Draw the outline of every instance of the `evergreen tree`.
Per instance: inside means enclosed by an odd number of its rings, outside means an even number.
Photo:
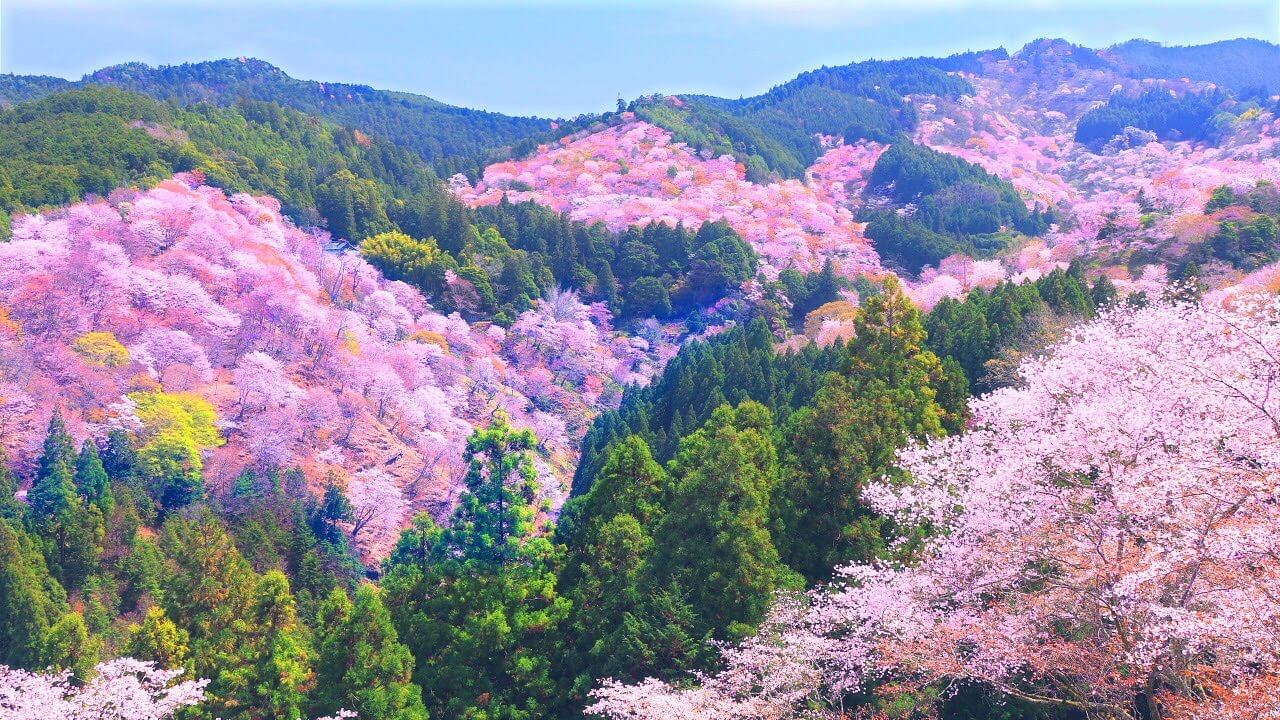
[[[129,481],[137,474],[138,458],[137,450],[132,440],[127,432],[117,429],[109,432],[105,449],[101,452],[101,459],[105,470],[111,479],[121,481]]]
[[[687,634],[675,642],[654,638],[654,621],[675,633],[691,631],[693,616],[686,603],[683,607],[687,622],[682,628],[658,603],[667,598],[640,587],[655,543],[649,532],[662,515],[670,488],[668,475],[654,459],[647,444],[638,435],[631,435],[613,447],[590,492],[573,500],[563,509],[556,537],[569,545],[569,554],[560,578],[561,591],[573,606],[565,626],[566,647],[560,670],[570,684],[568,701],[582,706],[599,677],[634,680],[647,676],[667,676],[693,668],[689,657],[705,644],[692,641]]]
[[[110,516],[114,508],[115,502],[112,492],[110,480],[100,457],[97,445],[91,438],[84,442],[77,458],[75,473],[75,484],[80,495],[100,509],[104,516]]]
[[[306,691],[312,682],[312,651],[303,628],[297,616],[296,603],[291,593],[287,577],[281,571],[272,571],[265,574],[258,583],[255,600],[248,621],[257,634],[258,653],[252,668],[245,705],[266,717],[301,718]]]
[[[663,587],[673,582],[683,589],[697,618],[694,634],[709,633],[718,639],[737,640],[748,634],[765,615],[774,590],[790,581],[779,560],[768,526],[770,495],[778,478],[777,452],[771,437],[773,421],[771,413],[761,404],[749,401],[735,408],[724,406],[716,410],[707,424],[682,442],[681,450],[673,464],[673,474],[677,477],[668,508],[655,532],[656,548],[650,571],[649,587]]]
[[[61,518],[74,511],[77,504],[74,482],[76,455],[72,439],[68,433],[60,412],[55,410],[49,424],[48,429],[38,461],[37,474],[27,498],[30,509],[30,519],[34,527],[41,531],[52,530]]]
[[[87,506],[76,493],[75,478],[77,455],[60,413],[56,411],[51,419],[38,465],[36,478],[28,495],[30,510],[27,518],[30,527],[41,539],[50,572],[69,590],[79,589],[86,578],[97,566],[105,538],[105,520],[98,506]]]
[[[465,480],[467,490],[455,511],[453,524],[445,533],[442,543],[463,557],[483,563],[501,565],[513,558],[519,541],[530,532],[535,512],[531,504],[536,492],[536,473],[530,452],[536,445],[536,438],[530,430],[514,430],[504,417],[498,417],[490,428],[477,431],[469,438],[464,456],[469,468]]]
[[[468,487],[448,527],[437,531],[432,523],[421,521],[403,535],[383,586],[398,628],[417,659],[416,679],[425,692],[428,707],[437,718],[483,717],[529,720],[544,717],[559,695],[551,664],[561,655],[555,646],[557,629],[568,612],[568,601],[555,590],[561,551],[546,538],[532,536],[533,500],[536,494],[531,454],[537,442],[531,432],[513,430],[500,416],[489,429],[477,431],[468,442]]]
[[[317,642],[316,685],[311,701],[313,714],[329,714],[341,709],[354,710],[362,720],[426,720],[428,714],[423,704],[421,688],[412,682],[415,658],[399,640],[396,630],[376,588],[366,584],[357,589],[354,605],[342,589],[334,589],[323,603],[317,617]]]
[[[17,524],[24,520],[25,506],[17,497],[18,487],[18,480],[9,465],[9,459],[4,447],[0,444],[0,521],[8,521]]]
[[[828,580],[834,567],[856,560],[869,560],[882,555],[885,545],[883,521],[860,503],[860,491],[867,481],[893,472],[895,452],[911,439],[941,436],[947,414],[938,402],[938,387],[946,376],[937,357],[924,347],[925,333],[918,312],[893,279],[889,279],[883,293],[868,299],[859,312],[857,335],[849,344],[841,372],[832,374],[811,407],[797,413],[787,427],[787,473],[777,489],[774,525],[783,560],[812,583]],[[948,395],[957,395],[956,389],[948,387]]]
[[[160,606],[153,606],[147,610],[142,624],[131,626],[125,653],[132,657],[156,663],[160,667],[170,669],[183,667],[189,659],[189,634],[176,626]]]
[[[69,671],[77,681],[83,682],[89,679],[95,666],[101,658],[103,647],[101,639],[91,636],[83,616],[78,612],[67,612],[50,627],[46,635],[43,661],[45,666]]]
[[[0,519],[0,664],[30,669],[40,669],[44,652],[45,639],[51,627],[66,611],[66,596],[63,589],[47,570],[44,558],[36,544],[26,533]]]
[[[171,516],[163,527],[162,546],[171,570],[164,579],[165,611],[177,625],[190,633],[191,666],[196,677],[210,678],[207,701],[202,708],[209,717],[231,718],[246,710],[245,699],[251,696],[253,670],[261,644],[261,632],[250,624],[258,580],[221,523],[207,510],[192,517]]]

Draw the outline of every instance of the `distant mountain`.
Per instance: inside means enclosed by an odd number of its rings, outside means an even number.
[[[1146,40],[1133,40],[1105,50],[1103,54],[1132,77],[1185,78],[1213,82],[1241,95],[1262,94],[1268,96],[1280,93],[1280,46],[1262,40],[1242,38],[1195,46],[1166,46]]]
[[[548,131],[550,121],[532,117],[514,117],[492,112],[455,107],[424,96],[376,89],[367,86],[296,79],[264,60],[241,58],[155,67],[140,63],[127,63],[100,69],[75,82],[39,76],[0,76],[0,101],[18,102],[89,84],[107,85],[186,104],[201,102],[230,105],[241,99],[270,101],[378,136],[415,151],[443,175],[475,171],[486,162],[504,156],[504,149]]]
[[[673,132],[676,138],[699,150],[734,154],[747,165],[749,179],[760,180],[773,173],[785,177],[801,177],[822,151],[817,135],[840,136],[887,142],[914,129],[915,115],[903,96],[919,93],[955,97],[973,90],[969,82],[949,72],[975,68],[985,54],[968,53],[947,58],[919,58],[889,61],[867,61],[809,71],[758,96],[733,100],[701,95],[682,95],[670,100],[657,96],[638,99],[631,108],[640,117]],[[1003,57],[1003,50],[992,54]]]
[[[732,154],[746,165],[749,179],[760,180],[770,175],[799,178],[822,152],[816,135],[842,136],[849,142],[859,139],[887,142],[915,130],[915,107],[903,99],[910,95],[928,95],[951,99],[974,91],[966,76],[982,76],[994,68],[1015,68],[1022,79],[1043,87],[1086,72],[1108,73],[1135,78],[1190,79],[1216,83],[1241,98],[1265,98],[1280,92],[1280,46],[1259,40],[1241,39],[1190,47],[1168,47],[1139,39],[1099,51],[1057,39],[1040,39],[1027,44],[1012,57],[1003,49],[959,54],[948,57],[864,61],[809,71],[758,96],[733,100],[701,95],[682,95],[672,99],[655,96],[640,98],[631,107],[641,118],[662,127],[697,150]]]

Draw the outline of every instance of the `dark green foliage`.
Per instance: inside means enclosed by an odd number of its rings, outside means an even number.
[[[679,316],[719,300],[755,274],[759,261],[753,249],[725,222],[705,223],[696,231],[660,223],[630,228],[620,233],[611,233],[601,224],[586,225],[533,203],[511,204],[504,202],[476,210],[477,227],[494,229],[511,249],[528,254],[521,269],[506,267],[499,274],[499,296],[519,305],[519,298],[505,289],[517,283],[501,282],[502,275],[521,277],[520,286],[528,299],[557,286],[577,289],[586,300],[607,302],[620,320]],[[471,261],[484,266],[508,253],[474,253]]]
[[[672,584],[688,593],[685,597],[695,617],[691,635],[734,641],[744,638],[763,618],[775,590],[788,581],[769,530],[770,500],[778,476],[777,453],[772,439],[773,417],[766,407],[749,400],[734,408],[722,405],[702,428],[685,439],[672,466],[674,484],[668,506],[653,535],[662,540],[655,545],[647,586],[657,588]]]
[[[1153,132],[1162,140],[1191,140],[1216,142],[1219,138],[1219,132],[1212,120],[1227,97],[1217,90],[1200,93],[1191,93],[1175,96],[1166,90],[1151,90],[1136,96],[1117,94],[1112,96],[1106,105],[1089,111],[1078,122],[1075,135],[1076,141],[1097,147],[1130,126]]]
[[[703,425],[719,405],[754,400],[767,406],[780,421],[811,399],[823,382],[824,373],[837,367],[840,349],[809,346],[795,353],[775,353],[773,336],[764,320],[758,318],[745,327],[733,328],[706,341],[687,344],[668,364],[663,374],[648,386],[628,389],[618,410],[603,412],[592,424],[584,439],[581,458],[574,477],[573,495],[581,495],[590,488],[607,455],[608,445],[634,433],[645,440],[661,463],[674,458],[682,438]]]
[[[1039,209],[1029,210],[1016,189],[1009,183],[958,157],[909,142],[898,142],[882,153],[871,171],[867,193],[884,196],[899,206],[910,204],[916,208],[910,215],[902,215],[892,209],[871,211],[865,218],[870,222],[866,232],[884,259],[897,263],[912,273],[957,252],[981,255],[1002,249],[1009,241],[1005,231],[1014,231],[1028,235],[1038,235],[1047,230],[1050,216]]]
[[[99,508],[104,516],[108,516],[113,512],[115,501],[111,487],[110,480],[102,461],[95,441],[91,438],[85,441],[77,458],[75,470],[75,483],[78,493],[86,500]]]
[[[807,314],[827,303],[839,300],[841,291],[852,287],[852,283],[837,273],[833,262],[829,259],[820,271],[806,275],[789,268],[780,272],[779,279],[792,306],[792,323],[799,326]]]
[[[940,357],[953,359],[967,379],[969,386],[979,392],[993,389],[987,378],[987,364],[1007,345],[1020,335],[1038,317],[1052,315],[1074,320],[1091,318],[1096,309],[1115,300],[1115,287],[1102,275],[1090,287],[1078,264],[1065,271],[1057,270],[1036,281],[1019,284],[1002,283],[989,291],[976,288],[962,300],[947,298],[941,301],[925,319],[929,348]]]
[[[25,506],[17,497],[19,485],[17,477],[10,467],[8,455],[4,448],[0,445],[0,521],[7,521],[12,523],[16,526],[20,524],[25,514]]]
[[[45,638],[50,628],[66,610],[66,596],[62,587],[48,571],[41,551],[31,537],[5,520],[0,520],[0,664],[29,669],[41,669],[44,655]]]
[[[428,708],[436,718],[484,717],[522,720],[546,717],[547,709],[558,701],[558,686],[552,675],[557,628],[568,612],[569,604],[555,589],[561,551],[546,538],[533,535],[535,474],[531,459],[537,443],[531,432],[514,430],[500,416],[490,428],[478,431],[469,439],[467,487],[448,527],[440,530],[429,519],[420,519],[402,537],[391,560],[384,583],[392,618],[417,661],[414,677],[424,691]]]
[[[892,211],[874,213],[868,216],[866,235],[873,243],[883,262],[898,264],[909,272],[917,272],[927,265],[937,265],[942,259],[964,250],[963,244],[954,238],[934,231],[909,217],[904,217]]]
[[[331,486],[323,503],[313,498],[299,471],[243,473],[218,513],[201,503],[172,514],[159,529],[146,492],[132,476],[131,443],[125,434],[111,434],[105,463],[90,439],[77,454],[61,417],[55,413],[42,451],[23,528],[12,515],[0,516],[0,663],[29,669],[64,668],[83,681],[97,661],[127,653],[209,678],[208,700],[192,718],[301,717],[316,686],[312,632],[337,632],[325,626],[315,597],[355,585],[360,569],[338,524],[347,516],[345,497]],[[362,717],[423,718],[425,713],[379,715],[377,709],[394,705],[393,696],[414,697],[409,665],[402,670],[403,688],[346,696],[364,702]],[[361,634],[374,636],[377,623],[391,626],[385,611],[360,615],[358,602],[354,618],[343,624],[346,647],[362,648]],[[371,671],[353,681],[362,688],[379,688],[377,656],[373,653],[359,657]]]
[[[764,406],[748,401],[736,408],[719,407],[705,426],[685,439],[669,473],[656,463],[645,441],[635,434],[613,446],[593,488],[566,505],[557,538],[569,544],[569,554],[559,582],[573,608],[563,630],[565,652],[560,672],[568,684],[566,701],[580,709],[598,677],[635,681],[650,676],[676,681],[694,670],[707,668],[715,655],[712,639],[739,639],[759,621],[775,589],[793,582],[791,574],[780,564],[768,528],[769,496],[777,474],[777,457],[772,438],[772,416]]]
[[[591,492],[570,501],[562,512],[555,539],[566,543],[570,549],[558,585],[573,607],[564,627],[565,655],[557,673],[567,679],[569,700],[581,706],[598,678],[607,676],[623,680],[638,680],[646,676],[674,677],[700,664],[705,638],[695,640],[690,634],[694,620],[691,608],[680,598],[671,598],[665,588],[656,593],[640,586],[654,545],[652,531],[670,499],[670,481],[642,439],[633,435],[614,447]],[[661,633],[667,634],[663,641],[655,637]]]
[[[860,310],[857,333],[848,346],[838,372],[830,374],[810,406],[794,414],[785,427],[786,471],[774,498],[775,535],[784,561],[812,584],[829,580],[832,570],[839,565],[882,557],[888,533],[883,520],[859,503],[861,490],[867,482],[886,476],[897,477],[893,455],[910,440],[942,436],[948,415],[954,416],[953,427],[959,424],[966,398],[950,385],[941,361],[924,346],[925,332],[918,312],[893,281],[882,294],[868,299]],[[948,386],[948,400],[957,406],[940,405],[938,387]]]
[[[89,86],[0,111],[0,208],[10,213],[77,201],[87,194],[105,195],[121,186],[149,185],[179,171],[200,170],[209,182],[232,191],[267,193],[279,199],[286,214],[303,226],[324,224],[337,236],[357,241],[368,234],[393,228],[398,220],[418,232],[440,234],[448,214],[441,207],[454,202],[431,171],[414,153],[266,102],[243,101],[231,107],[167,105],[140,95],[109,88]]]
[[[100,69],[78,82],[26,76],[0,76],[0,97],[12,103],[87,84],[110,85],[163,100],[189,104],[204,103],[227,106],[246,100],[271,102],[390,140],[415,152],[444,175],[460,172],[475,174],[487,162],[504,156],[503,149],[522,140],[538,137],[549,131],[548,120],[529,117],[516,117],[452,106],[419,95],[374,89],[366,86],[294,79],[270,64],[256,59],[228,59],[151,68],[141,63],[128,63]]]
[[[28,494],[29,511],[26,516],[29,530],[39,538],[50,572],[64,587],[77,590],[94,570],[103,548],[104,514],[99,506],[88,502],[77,493],[77,456],[73,442],[58,411],[51,419],[32,487]],[[86,484],[97,482],[98,478],[88,478]]]
[[[363,574],[363,568],[355,557],[349,540],[337,523],[351,520],[351,506],[339,487],[331,482],[327,485],[324,498],[318,501],[306,487],[305,479],[298,470],[257,472],[247,469],[238,479],[231,496],[224,503],[223,516],[239,550],[256,572],[283,571],[292,579],[301,614],[313,619],[318,603],[336,587],[353,588]]]
[[[0,108],[10,105],[40,98],[56,92],[65,91],[73,86],[73,82],[60,77],[31,75],[2,74],[0,78]]]
[[[921,93],[953,97],[973,91],[968,82],[946,71],[964,66],[971,70],[977,56],[962,55],[944,59],[911,59],[891,61],[869,61],[811,71],[756,97],[734,100],[699,95],[681,96],[676,104],[659,95],[639,99],[629,106],[640,117],[672,131],[676,139],[698,150],[733,154],[747,166],[748,179],[759,182],[772,176],[801,177],[822,151],[815,134],[843,136],[848,143],[863,139],[891,142],[914,128],[916,116],[911,105],[903,100],[904,94]]]
[[[1164,46],[1148,40],[1134,40],[1117,45],[1107,50],[1107,54],[1118,60],[1122,70],[1134,78],[1187,78],[1212,82],[1230,89],[1241,95],[1270,97],[1280,92],[1280,47],[1270,42],[1248,37],[1193,46]]]
[[[1195,266],[1194,276],[1199,277],[1199,265],[1214,260],[1225,262],[1234,267],[1250,271],[1280,258],[1280,191],[1270,181],[1260,181],[1247,192],[1237,193],[1228,185],[1215,188],[1206,207],[1205,213],[1216,213],[1232,208],[1221,215],[1222,219],[1215,234],[1206,241],[1188,249],[1183,259],[1182,275],[1187,275],[1187,267]]]
[[[341,709],[350,710],[369,720],[426,720],[428,714],[424,706],[421,688],[412,682],[414,658],[407,647],[401,643],[390,615],[376,587],[366,584],[357,589],[354,604],[344,591],[335,589],[324,602],[318,618],[316,684],[311,705],[315,714],[329,714]]]

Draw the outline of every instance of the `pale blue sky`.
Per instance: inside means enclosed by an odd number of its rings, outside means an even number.
[[[1098,48],[1137,36],[1179,45],[1245,36],[1280,42],[1280,0],[1222,0],[1196,3],[1179,0],[847,0],[749,0],[586,2],[579,0],[393,2],[389,0],[298,2],[291,0],[99,0],[0,0],[0,71],[77,77],[101,66],[129,60],[160,64],[246,55],[264,58],[300,78],[353,82],[426,94],[450,103],[511,113],[565,116],[610,108],[617,97],[631,98],[651,92],[703,92],[732,97],[755,94],[806,69],[861,59],[943,54],[1002,46],[1012,50],[1037,37],[1053,35]]]

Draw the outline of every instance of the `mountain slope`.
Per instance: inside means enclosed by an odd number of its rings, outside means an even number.
[[[1114,46],[1102,52],[1104,56],[1115,60],[1120,68],[1133,77],[1189,78],[1193,80],[1210,81],[1242,94],[1270,96],[1280,92],[1280,46],[1257,39],[1240,38],[1195,46],[1166,46],[1143,40],[1134,40]]]
[[[224,193],[181,176],[144,193],[120,192],[111,199],[19,219],[11,242],[0,244],[0,419],[5,449],[23,472],[33,467],[50,414],[59,407],[76,438],[102,437],[114,427],[136,433],[142,443],[163,431],[147,408],[208,403],[223,441],[204,447],[203,481],[223,493],[243,469],[302,468],[314,484],[331,472],[347,478],[353,502],[378,504],[379,524],[359,540],[378,558],[413,511],[426,508],[444,517],[464,473],[463,450],[468,435],[499,411],[539,435],[544,493],[554,507],[575,462],[574,442],[596,410],[616,404],[623,385],[646,377],[645,355],[611,333],[607,322],[569,293],[554,296],[523,314],[508,331],[439,314],[406,284],[388,281],[357,255],[322,252],[323,237],[300,231],[281,217],[276,200]]]
[[[56,79],[7,76],[0,80],[0,97],[9,102],[17,102],[51,92],[92,84],[110,85],[164,100],[175,100],[185,104],[200,102],[230,105],[241,99],[270,101],[390,140],[412,150],[443,173],[474,171],[485,158],[500,157],[502,149],[549,130],[548,120],[455,107],[423,96],[375,89],[369,86],[295,79],[276,67],[261,60],[242,58],[154,67],[137,62],[102,68],[75,82],[60,82]]]

